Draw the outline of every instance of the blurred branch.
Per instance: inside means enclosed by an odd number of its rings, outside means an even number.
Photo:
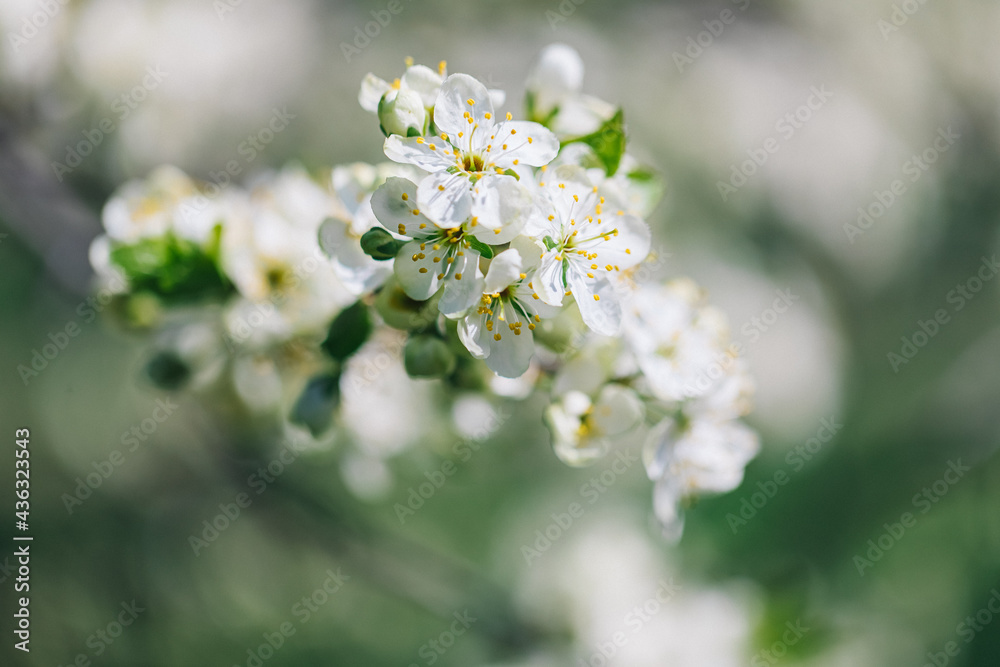
[[[92,239],[101,231],[98,217],[76,197],[67,186],[56,181],[44,165],[46,158],[19,137],[14,127],[7,119],[0,117],[0,216],[44,261],[49,272],[63,289],[82,296],[89,292],[91,271],[86,250]]]

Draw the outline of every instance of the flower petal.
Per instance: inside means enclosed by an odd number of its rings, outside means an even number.
[[[377,112],[379,102],[384,94],[391,88],[389,83],[371,73],[367,73],[363,79],[359,93],[358,101],[363,109],[370,112]]]
[[[494,327],[498,330],[494,333],[486,332],[484,343],[489,346],[489,353],[485,360],[488,367],[495,373],[503,377],[512,378],[520,377],[528,370],[534,351],[533,337],[530,330],[524,329],[518,332],[501,327]]]
[[[421,241],[413,240],[403,245],[394,261],[394,272],[404,291],[409,298],[419,301],[427,300],[437,292],[440,286],[436,264],[432,264],[432,258],[421,250]],[[426,256],[420,258],[421,253]]]
[[[446,228],[457,227],[469,219],[472,209],[473,201],[468,178],[463,174],[454,174],[444,171],[440,171],[424,178],[417,189],[417,200],[423,214],[440,226]]]
[[[452,153],[452,146],[447,142],[437,137],[403,137],[399,135],[389,135],[384,142],[384,152],[387,157],[395,162],[414,165],[430,172],[446,170],[454,164]]]
[[[416,232],[420,225],[427,225],[431,222],[420,213],[417,204],[417,186],[407,179],[396,177],[390,177],[373,193],[371,201],[371,207],[377,220],[390,232],[412,236]],[[414,211],[418,211],[415,216]]]
[[[425,108],[430,108],[434,105],[444,79],[435,71],[423,65],[415,65],[408,68],[401,78],[401,82],[404,87],[418,93]]]
[[[494,106],[488,91],[484,85],[474,78],[465,74],[453,74],[444,81],[435,103],[434,112],[434,122],[440,131],[457,136],[459,132],[470,132],[470,128],[477,126],[478,131],[487,135],[492,134]],[[470,114],[469,119],[465,115],[466,111]]]
[[[530,214],[532,207],[531,193],[512,176],[495,174],[487,174],[474,185],[471,194],[472,203],[471,214],[475,219],[477,225],[470,230],[473,235],[488,244],[499,244],[508,242],[521,232]]]
[[[555,134],[540,124],[528,121],[504,121],[495,128],[491,141],[492,149],[489,156],[499,167],[506,168],[514,166],[515,162],[536,167],[546,165],[554,159],[559,151],[560,143]]]
[[[599,334],[609,336],[617,336],[621,331],[622,311],[619,299],[606,275],[598,273],[594,279],[587,279],[572,263],[567,273],[567,286],[571,290],[578,305],[584,322],[590,329]]]
[[[515,249],[509,249],[500,253],[493,258],[488,269],[485,280],[484,293],[489,294],[501,292],[520,278],[522,270],[522,259],[520,253]]]
[[[478,266],[480,254],[470,248],[465,248],[460,255],[456,255],[454,262],[441,280],[444,287],[444,292],[438,305],[440,312],[448,317],[454,317],[463,313],[480,300],[483,290],[483,278]]]
[[[563,265],[561,257],[556,250],[551,250],[541,255],[541,263],[535,274],[532,284],[535,291],[539,296],[541,301],[553,306],[562,306],[566,288],[563,278]]]

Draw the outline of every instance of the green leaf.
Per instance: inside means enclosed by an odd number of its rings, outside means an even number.
[[[328,429],[332,423],[334,411],[339,401],[339,375],[332,373],[324,373],[315,376],[308,381],[305,388],[293,407],[289,417],[290,421],[307,427],[314,437],[319,435]]]
[[[625,153],[626,145],[623,111],[619,109],[612,118],[608,120],[594,133],[562,142],[566,144],[580,142],[587,144],[592,148],[604,167],[608,176],[614,175],[618,168],[622,157]]]
[[[123,271],[129,282],[133,293],[147,292],[156,296],[166,303],[180,303],[209,299],[221,299],[232,293],[234,288],[218,267],[218,258],[221,234],[221,225],[217,225],[207,243],[203,247],[191,241],[168,234],[160,237],[143,239],[133,244],[114,247],[110,253],[111,261]]]
[[[396,239],[386,230],[380,227],[373,227],[362,236],[360,243],[363,251],[373,259],[382,261],[395,258],[404,243]]]
[[[320,347],[336,361],[343,361],[352,355],[367,341],[372,329],[372,324],[368,308],[362,301],[358,301],[339,313],[331,324],[328,335]]]
[[[467,236],[466,239],[471,247],[478,252],[479,252],[482,257],[486,259],[492,259],[494,256],[494,251],[492,247],[473,236]]]

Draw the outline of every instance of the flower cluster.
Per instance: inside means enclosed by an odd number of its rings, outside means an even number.
[[[729,491],[741,482],[744,466],[756,454],[757,437],[737,420],[749,411],[750,382],[743,364],[731,353],[725,319],[690,281],[649,282],[662,263],[646,220],[662,192],[655,175],[627,153],[623,111],[581,92],[583,65],[575,51],[561,44],[546,49],[528,79],[526,121],[503,109],[505,95],[464,74],[412,64],[392,83],[368,74],[358,97],[363,108],[377,115],[388,163],[336,167],[317,180],[297,166],[262,175],[245,188],[195,182],[174,168],[161,168],[144,181],[127,184],[104,208],[106,235],[95,241],[90,254],[100,276],[124,275],[119,310],[131,322],[189,342],[155,365],[155,375],[166,382],[210,373],[190,359],[211,357],[212,331],[224,342],[239,397],[255,410],[284,410],[290,420],[318,434],[330,427],[353,358],[369,341],[399,339],[405,370],[413,378],[439,378],[442,386],[514,396],[548,396],[546,418],[558,456],[574,466],[589,463],[615,449],[644,445],[646,469],[656,486],[654,507],[669,534],[679,535],[684,501],[699,493]],[[178,313],[185,313],[184,337],[170,327]]]

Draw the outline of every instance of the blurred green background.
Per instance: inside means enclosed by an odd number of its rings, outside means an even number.
[[[385,2],[6,0],[0,7],[0,378],[3,487],[12,489],[15,428],[32,430],[32,652],[13,651],[10,560],[3,560],[3,665],[99,665],[484,665],[531,666],[927,665],[992,666],[1000,663],[1000,620],[987,606],[1000,589],[1000,293],[989,269],[1000,235],[1000,6],[984,0],[659,2],[411,0],[367,42],[357,36],[388,6]],[[311,443],[262,488],[257,470],[281,459],[281,434],[186,394],[171,395],[141,379],[148,346],[92,314],[87,244],[99,231],[100,206],[119,184],[168,162],[207,180],[231,159],[247,160],[247,173],[297,160],[311,169],[382,158],[378,125],[355,102],[362,75],[398,76],[405,57],[471,74],[508,92],[507,107],[518,112],[523,81],[538,50],[556,40],[576,47],[587,64],[585,91],[624,106],[633,153],[665,175],[667,198],[650,220],[666,277],[690,275],[726,310],[758,383],[757,410],[750,419],[764,445],[739,491],[690,507],[684,539],[675,547],[661,541],[651,514],[651,485],[637,464],[590,500],[581,487],[609,466],[574,471],[556,461],[541,422],[542,400],[467,400],[454,419],[431,386],[393,375],[354,404],[352,422],[326,443]],[[575,500],[586,512],[530,563],[523,552]],[[17,369],[73,322],[81,331],[27,383]],[[240,148],[277,110],[295,115],[289,126],[251,158]],[[396,506],[447,468],[454,472],[402,523]],[[113,128],[80,164],[64,172],[69,150],[110,119]],[[82,479],[105,468],[116,449],[124,459],[81,503],[66,505]],[[178,407],[134,445],[126,437],[168,399]],[[227,526],[195,554],[191,535],[205,536],[205,521]],[[113,623],[132,601],[143,610],[119,635]],[[218,520],[243,492],[251,500],[236,519]],[[0,560],[11,555],[12,520],[3,521]],[[769,311],[779,291],[795,297],[786,313]],[[391,411],[419,394],[428,409]]]

